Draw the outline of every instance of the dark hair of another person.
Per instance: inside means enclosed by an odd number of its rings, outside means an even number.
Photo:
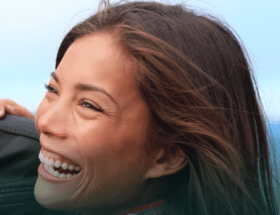
[[[134,2],[111,5],[107,2],[101,2],[99,12],[72,28],[62,42],[57,55],[56,64],[57,68],[69,46],[78,38],[97,33],[109,33],[115,38],[136,68],[136,75],[139,85],[139,89],[150,110],[153,119],[150,136],[150,143],[157,145],[166,146],[170,143],[178,144],[186,154],[189,164],[180,172],[169,177],[170,182],[166,188],[169,197],[167,201],[174,205],[173,210],[180,214],[223,215],[262,215],[266,214],[273,215],[277,214],[276,198],[273,190],[269,148],[269,136],[266,128],[265,117],[255,82],[246,53],[237,38],[225,24],[210,15],[199,15],[194,11],[179,5],[171,6],[153,2]]]

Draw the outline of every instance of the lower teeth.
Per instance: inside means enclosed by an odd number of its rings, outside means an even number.
[[[60,178],[66,178],[64,177],[68,178],[77,174],[74,173],[72,174],[69,173],[67,174],[61,173],[61,175],[58,171],[54,170],[53,166],[48,165],[44,164],[44,168],[52,175]]]

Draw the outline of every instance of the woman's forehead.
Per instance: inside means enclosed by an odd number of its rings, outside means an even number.
[[[114,42],[109,34],[95,34],[85,36],[78,39],[69,47],[57,69],[56,73],[57,77],[63,79],[66,84],[70,87],[78,83],[90,85],[96,85],[101,87],[107,91],[111,96],[121,103],[127,103],[131,100],[142,98],[140,95],[137,83],[135,76],[136,72],[135,66],[134,66],[120,47],[120,45]]]

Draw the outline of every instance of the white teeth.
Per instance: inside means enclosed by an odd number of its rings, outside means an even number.
[[[62,169],[66,170],[68,168],[68,164],[65,162],[61,165]]]
[[[63,173],[59,174],[59,172],[54,170],[53,167],[54,166],[51,166],[44,164],[45,169],[51,174],[55,176],[60,178],[64,178],[67,177],[68,178],[72,176],[72,174],[68,174],[66,175]]]
[[[44,157],[40,151],[39,156],[39,160],[42,161],[40,162],[45,164],[48,165],[53,165],[53,160],[48,158],[49,157]]]
[[[74,166],[73,165],[69,165],[68,169],[71,171],[75,170],[74,169]]]
[[[61,178],[65,178],[65,177],[69,178],[69,177],[73,176],[73,175],[69,173],[70,174],[65,174],[63,173],[59,174],[59,172],[54,170],[53,166],[51,166],[44,164],[44,168],[51,174],[57,177]]]
[[[49,166],[48,171],[49,169],[49,172],[53,174],[54,172],[54,170],[52,166]]]
[[[63,178],[67,177],[68,178],[72,176],[76,175],[76,173],[70,174],[71,173],[66,174],[62,173],[61,174],[57,171],[54,170],[54,167],[58,168],[62,167],[61,168],[65,170],[69,169],[71,171],[76,170],[78,173],[81,169],[82,168],[78,166],[74,167],[73,165],[70,165],[65,162],[64,161],[61,165],[61,161],[57,160],[56,159],[55,163],[53,159],[49,159],[48,157],[44,157],[42,153],[40,152],[38,157],[41,162],[42,163],[43,163],[45,169],[51,174],[57,177]]]
[[[44,157],[44,163],[48,165],[49,164],[49,160],[48,157]]]
[[[39,157],[39,159],[42,163],[43,157],[43,156],[40,150]]]
[[[54,164],[54,165],[56,168],[60,168],[61,167],[61,163],[58,159]]]
[[[44,159],[45,161],[44,157],[40,151],[39,156],[39,158],[40,162],[44,163],[45,162]]]
[[[47,165],[52,166],[54,162],[52,159],[47,159],[49,158],[45,157],[44,160]]]
[[[61,178],[65,178],[65,174],[63,173],[62,173],[58,176]]]
[[[58,171],[54,171],[53,175],[57,177],[60,175]]]

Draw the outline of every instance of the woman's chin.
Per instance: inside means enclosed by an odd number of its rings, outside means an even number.
[[[81,173],[71,177],[67,178],[60,178],[55,176],[51,174],[46,170],[42,164],[38,167],[38,178],[36,182],[34,190],[35,196],[36,201],[41,205],[46,208],[56,210],[75,210],[75,198],[77,195],[79,186],[79,182],[81,179]]]

